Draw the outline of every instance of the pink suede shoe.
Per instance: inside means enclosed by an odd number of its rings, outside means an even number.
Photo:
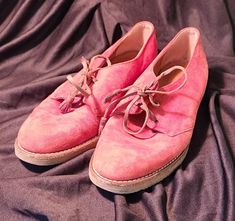
[[[89,175],[92,182],[103,189],[116,193],[121,193],[123,194],[135,192],[146,188],[160,181],[170,174],[175,168],[181,164],[186,155],[193,131],[194,126],[198,109],[206,87],[208,76],[208,68],[206,58],[200,40],[200,34],[198,30],[194,28],[185,28],[179,32],[176,36],[164,49],[149,66],[133,85],[124,89],[117,90],[107,97],[105,101],[112,101],[106,112],[102,121],[101,130],[110,113],[112,116],[107,122],[102,132],[90,164],[89,171]],[[118,98],[116,97],[119,93],[127,91],[126,95]],[[112,112],[111,107],[120,102]]]
[[[68,80],[60,86],[38,106],[33,111],[20,128],[15,144],[15,153],[21,160],[38,165],[49,165],[61,163],[72,158],[89,149],[94,147],[98,139],[98,128],[100,119],[108,105],[103,102],[106,95],[116,89],[120,88],[124,88],[133,83],[152,61],[155,57],[157,52],[157,46],[154,26],[148,22],[139,22],[124,36],[102,54],[94,57],[89,61],[84,58],[81,59],[83,69],[73,77],[69,75]]]

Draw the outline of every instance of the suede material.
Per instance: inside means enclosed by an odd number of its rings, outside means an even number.
[[[123,130],[123,114],[115,115],[115,112],[122,112],[128,100],[133,99],[130,97],[120,102],[120,103],[113,112],[113,116],[108,121],[100,137],[94,154],[93,163],[94,169],[103,177],[113,180],[130,180],[139,178],[147,175],[163,167],[182,153],[189,145],[195,123],[197,112],[207,83],[208,73],[206,58],[200,40],[199,35],[193,54],[186,67],[187,76],[187,80],[185,84],[181,89],[174,93],[169,95],[156,95],[156,99],[162,105],[159,107],[150,107],[158,121],[154,129],[158,131],[154,133],[151,129],[147,128],[139,134],[134,136],[127,133]],[[153,67],[171,46],[173,39],[152,63],[140,77],[136,80],[135,85],[142,86],[147,85],[154,80],[156,76],[153,71]],[[183,80],[182,77],[168,86],[161,88],[165,91],[176,88]],[[135,121],[129,121],[129,126],[135,129],[140,116],[138,111],[137,114],[132,113],[132,118],[136,117]]]
[[[91,137],[96,136],[98,124],[97,119],[88,106],[83,106],[72,112],[64,115],[60,114],[55,115],[49,112],[45,105],[43,104],[37,107],[30,116],[26,120],[20,129],[18,137],[20,145],[25,149],[32,152],[37,153],[51,153],[61,151],[77,145],[84,142]],[[87,128],[91,128],[88,131]],[[56,101],[52,101],[53,103]]]
[[[200,37],[195,47],[194,53],[186,68],[187,76],[187,83],[180,89],[176,93],[168,94],[169,95],[159,94],[155,95],[155,100],[159,102],[160,106],[156,108],[149,104],[150,108],[155,115],[159,122],[155,125],[154,129],[159,132],[164,133],[170,136],[174,136],[188,130],[193,129],[194,126],[198,108],[206,87],[208,76],[208,67],[204,51],[201,45]],[[157,57],[149,66],[141,76],[135,81],[134,85],[136,85],[140,88],[150,84],[156,77],[156,76],[153,70],[154,65],[163,57],[172,44],[176,38],[174,38],[164,49]],[[124,113],[126,107],[129,101],[133,99],[133,95],[121,101],[113,111],[113,113]],[[178,86],[182,83],[184,77],[182,76],[179,80],[163,87],[159,90],[168,91],[172,90]],[[145,133],[144,137],[149,137],[153,136],[152,131],[146,128],[144,132]],[[136,108],[130,111],[131,114],[139,114],[139,111],[136,111]],[[129,124],[129,126],[134,129],[137,126]],[[143,134],[137,135],[137,137],[143,138]],[[130,93],[135,89],[130,89],[128,93]],[[169,126],[169,122],[176,122]],[[181,31],[176,37],[182,33]]]
[[[109,67],[105,67],[98,71],[96,78],[97,78],[97,82],[91,87],[92,93],[89,98],[85,99],[85,105],[79,106],[76,105],[77,98],[74,100],[71,113],[62,114],[59,108],[60,103],[53,98],[60,97],[65,98],[75,88],[67,81],[61,85],[32,112],[23,124],[19,131],[17,140],[21,147],[31,152],[38,153],[52,153],[72,148],[79,145],[88,140],[98,135],[98,129],[99,121],[107,105],[103,101],[105,96],[110,93],[115,89],[125,87],[133,83],[136,79],[152,61],[155,57],[157,52],[157,45],[154,27],[149,22],[141,22],[136,25],[145,24],[152,27],[149,37],[144,44],[136,58],[125,62],[115,64]],[[129,32],[103,53],[108,58],[125,39],[131,31]],[[103,62],[99,58],[93,65],[97,67]],[[75,80],[79,78],[79,74],[74,76]]]
[[[94,84],[92,88],[93,94],[86,99],[85,98],[85,103],[91,107],[91,108],[97,116],[102,116],[109,103],[104,103],[105,97],[112,92],[117,89],[124,88],[132,84],[143,72],[153,60],[156,56],[156,46],[157,48],[156,42],[155,35],[152,35],[143,50],[143,54],[146,56],[139,56],[135,59],[125,64],[124,63],[114,64],[113,66],[102,69],[98,72],[97,77],[98,80],[96,84]]]
[[[140,139],[126,133],[122,128],[122,117],[118,116],[113,116],[108,122],[100,137],[94,153],[93,164],[94,169],[102,176],[109,179],[122,181],[136,179],[147,175],[157,170],[169,162],[181,153],[187,146],[192,134],[192,130],[170,138],[167,134],[159,133],[155,134],[155,136],[148,139]]]

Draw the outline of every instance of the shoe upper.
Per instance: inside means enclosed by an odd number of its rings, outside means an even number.
[[[185,151],[190,142],[196,119],[197,112],[206,87],[208,76],[208,68],[206,58],[201,44],[199,31],[194,28],[185,28],[178,33],[172,41],[167,45],[127,92],[113,111],[102,132],[96,147],[94,154],[92,167],[99,175],[111,180],[127,181],[140,178],[162,169],[175,160],[179,155]]]
[[[130,31],[104,52],[90,63],[86,60],[82,62],[87,67],[87,72],[82,85],[87,85],[82,91],[90,91],[89,96],[77,95],[76,86],[73,82],[80,82],[81,77],[84,77],[84,68],[72,78],[72,83],[69,80],[61,85],[50,95],[36,107],[23,124],[20,129],[18,134],[17,141],[20,146],[26,150],[36,153],[52,153],[65,150],[77,146],[90,139],[97,136],[100,118],[103,114],[108,104],[104,104],[103,100],[108,93],[118,88],[126,87],[134,82],[138,76],[142,73],[155,57],[157,52],[157,45],[156,41],[155,30],[152,24],[148,22],[139,22]],[[61,108],[61,102],[67,101],[71,102],[64,113]],[[91,83],[88,74],[92,72],[94,80]],[[103,58],[109,61],[109,65],[105,63]],[[79,91],[82,88],[78,86]],[[71,100],[71,94],[74,95]]]

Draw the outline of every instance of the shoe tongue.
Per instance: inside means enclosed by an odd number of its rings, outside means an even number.
[[[111,59],[112,55],[114,55],[116,52],[121,42],[116,42],[116,44],[115,44],[110,47],[105,51],[101,54],[102,56],[107,58],[110,59],[111,64],[112,63]],[[100,58],[98,58],[93,61],[95,62],[92,62],[91,68],[93,69],[101,67],[105,65],[105,63],[104,59]]]
[[[93,70],[98,69],[96,68],[101,68],[107,66],[107,64],[104,58],[106,58],[109,59],[109,56],[107,55],[102,54],[101,56],[103,57],[103,58],[99,57],[95,58],[90,64],[90,68]]]
[[[150,69],[142,74],[136,81],[134,84],[135,85],[140,88],[143,88],[147,86],[145,85],[150,85],[155,79],[156,81],[156,76],[154,72]],[[114,108],[113,113],[122,114],[124,113],[128,105],[131,101],[136,95],[134,95],[129,97],[128,97],[120,101],[118,105]],[[183,81],[183,78],[181,78],[171,83],[167,84],[159,88],[158,90],[165,91],[171,91],[178,87]],[[129,113],[132,114],[138,114],[142,112],[143,110],[137,105],[133,105]],[[132,88],[125,94],[129,94],[131,93],[136,89]],[[149,105],[149,100],[147,99],[145,99],[146,104]],[[161,78],[164,79],[164,77]]]
[[[144,72],[143,72],[141,76],[135,81],[134,85],[140,88],[144,88],[145,86],[151,84],[149,83],[153,82],[156,77],[156,76],[153,71],[152,71],[148,69]],[[124,113],[128,105],[134,97],[135,95],[128,97],[120,101],[118,105],[114,108],[113,113],[121,114],[125,114]],[[134,104],[130,111],[130,114],[138,114],[143,111],[142,110],[142,109],[135,105]],[[135,88],[130,88],[132,89],[128,90],[126,94],[129,94],[135,91]]]

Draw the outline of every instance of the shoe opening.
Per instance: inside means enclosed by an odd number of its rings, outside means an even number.
[[[186,28],[182,30],[176,35],[176,36],[170,43],[167,47],[167,49],[157,61],[153,69],[155,74],[158,75],[170,68],[174,66],[181,66],[185,68],[186,68],[193,55],[195,49],[199,38],[199,32],[197,29],[193,28]],[[183,74],[182,71],[178,70],[174,70],[172,74],[168,75],[161,79],[159,83],[161,87],[174,82],[178,80]]]
[[[135,25],[126,37],[117,48],[110,58],[111,63],[113,64],[123,62],[134,59],[140,52],[141,51],[153,32],[154,28],[152,24],[149,22],[140,22]]]

